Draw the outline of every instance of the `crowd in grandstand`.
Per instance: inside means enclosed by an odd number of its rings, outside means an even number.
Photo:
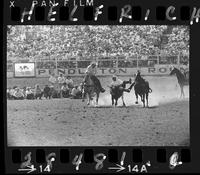
[[[8,59],[12,59],[27,58],[31,60],[36,60],[45,58],[49,58],[51,60],[57,58],[61,58],[70,59],[71,57],[75,57],[80,60],[88,60],[96,56],[100,57],[113,56],[122,56],[128,57],[134,55],[158,55],[164,52],[167,55],[177,55],[181,52],[182,53],[188,54],[189,46],[189,30],[187,26],[153,26],[155,25],[141,26],[134,25],[130,26],[80,26],[37,26],[8,26],[7,51]]]
[[[138,66],[141,67],[154,67],[155,64],[178,64],[178,60],[180,59],[180,64],[183,65],[188,65],[189,63],[189,58],[190,57],[181,55],[180,57],[178,56],[161,56],[163,57],[155,56],[151,56],[145,57],[145,56],[137,58],[131,58],[121,57],[121,59],[117,59],[117,57],[109,57],[111,58],[106,57],[101,60],[97,61],[98,63],[98,67],[101,68],[117,68],[115,67],[122,68],[134,68]],[[85,68],[90,64],[92,60],[90,61],[86,60],[82,61],[69,61],[65,60],[61,61],[50,61],[46,60],[48,61],[42,61],[36,62],[36,68],[39,69],[61,69],[80,68]],[[8,62],[7,67],[7,71],[13,71],[13,64]]]
[[[12,99],[17,100],[21,100],[26,99],[30,100],[37,99],[41,99],[46,98],[44,99],[59,98],[66,98],[79,99],[83,96],[82,95],[81,85],[74,85],[74,83],[70,76],[65,77],[61,74],[57,79],[53,73],[49,78],[49,85],[45,85],[45,87],[41,88],[39,84],[36,84],[35,87],[24,87],[22,88],[15,86],[11,88],[10,86],[7,90],[7,99],[12,100]]]

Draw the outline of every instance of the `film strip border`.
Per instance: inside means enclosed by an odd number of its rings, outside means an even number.
[[[170,11],[175,8],[172,7],[168,8],[164,6],[157,6],[156,9],[156,19],[159,21],[163,21],[167,19],[170,20],[174,19],[174,17],[170,17],[169,15],[166,15],[167,11]],[[15,6],[17,7],[11,7],[11,20],[19,22],[20,21],[24,21],[24,18],[22,17],[24,10],[19,7]],[[68,6],[63,6],[59,7],[59,14],[58,19],[61,21],[66,21],[70,20],[70,16],[71,14]],[[89,6],[85,6],[83,12],[83,20],[86,21],[92,21],[94,18],[95,12],[94,7]],[[181,6],[180,9],[180,19],[183,21],[188,21],[192,18],[190,18],[191,8],[188,6]],[[45,15],[45,7],[44,7],[38,6],[40,7],[35,7],[35,21],[41,22],[46,20]],[[108,14],[107,19],[110,21],[117,21],[118,17],[117,12],[118,14],[118,10],[117,6],[109,6],[107,9]],[[139,6],[132,6],[132,19],[136,21],[141,21],[142,19],[142,8]],[[146,14],[146,18],[147,20],[147,16]]]
[[[198,23],[200,16],[200,5],[197,1],[193,0],[189,2],[185,0],[179,0],[175,1],[169,0],[164,2],[159,0],[151,0],[151,2],[146,0],[136,0],[132,1],[128,0],[124,1],[114,0],[105,1],[95,0],[35,0],[26,1],[22,0],[11,0],[7,2],[7,23],[10,24],[77,24],[84,24],[82,23],[91,24],[135,24],[143,22],[147,24],[152,22],[157,23],[162,22],[175,24],[173,23],[189,24]]]
[[[172,147],[164,148],[133,148],[128,147],[120,148],[103,148],[99,147],[93,148],[86,148],[74,147],[72,148],[63,148],[59,149],[51,148],[40,148],[36,149],[30,148],[23,148],[9,149],[7,153],[7,173],[33,172],[36,173],[80,173],[113,173],[122,172],[127,173],[146,172],[167,172],[171,173],[178,172],[186,172],[190,169],[191,157],[191,153],[189,148]]]

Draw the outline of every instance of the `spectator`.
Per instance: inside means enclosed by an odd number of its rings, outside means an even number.
[[[44,95],[44,96],[47,100],[48,97],[49,99],[52,97],[52,93],[51,88],[47,85],[46,84],[43,91]]]
[[[18,86],[13,94],[14,99],[17,100],[23,100],[25,96],[24,95],[24,94],[20,89]]]
[[[34,99],[34,94],[32,90],[31,91],[31,87],[27,87],[25,93],[26,95],[26,99]]]
[[[59,88],[61,91],[61,87],[63,86],[63,83],[65,83],[65,76],[64,78],[63,74],[60,74],[59,78],[58,76],[58,82]]]
[[[12,89],[11,87],[9,94],[10,93],[11,100],[12,99],[14,99],[14,94],[16,90],[17,87],[15,85]]]
[[[11,87],[7,88],[7,99],[11,99],[11,95],[10,92],[11,88],[9,88]]]
[[[26,91],[27,87],[25,85],[22,90],[23,93],[26,99]]]
[[[50,93],[52,98],[60,98],[60,91],[58,91],[55,87],[51,85],[50,88]]]
[[[35,94],[34,92],[35,99],[39,98],[40,100],[42,97],[43,93],[38,84],[36,84],[35,87]]]
[[[67,76],[66,81],[66,83],[69,89],[72,89],[74,87],[72,78],[69,76]]]
[[[64,97],[65,98],[69,97],[69,89],[66,83],[67,82],[63,83],[63,86],[61,88],[61,98]]]
[[[54,73],[52,73],[49,78],[49,81],[52,86],[56,86],[55,85],[57,81],[57,80]]]
[[[72,99],[77,99],[81,98],[81,92],[79,88],[77,87],[79,86],[76,86],[72,89],[71,96]]]

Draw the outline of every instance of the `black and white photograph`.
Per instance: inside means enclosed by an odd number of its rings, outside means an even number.
[[[190,146],[190,118],[189,75],[190,53],[190,27],[186,25],[7,25],[7,119],[7,146],[126,146]]]

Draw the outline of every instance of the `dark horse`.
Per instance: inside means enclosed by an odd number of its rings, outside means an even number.
[[[184,90],[183,91],[184,86],[189,85],[189,71],[187,71],[184,73],[183,73],[178,69],[174,67],[170,73],[170,75],[176,75],[178,81],[181,91],[180,99],[181,97],[185,97]]]
[[[96,102],[95,106],[99,105],[98,104],[98,101],[100,92],[100,88],[95,85],[93,81],[92,81],[90,76],[87,77],[89,78],[87,78],[85,83],[82,83],[81,87],[82,89],[82,100],[83,102],[86,94],[87,98],[87,105],[90,105],[90,101],[93,100],[93,97],[96,96]]]
[[[147,108],[148,106],[148,97],[150,92],[151,94],[152,90],[149,86],[149,82],[145,80],[144,81],[140,82],[142,81],[139,82],[135,81],[131,87],[128,89],[132,89],[132,87],[134,84],[134,88],[136,97],[136,102],[134,103],[138,104],[138,94],[141,98],[142,103],[143,101],[143,107],[145,107],[145,97],[146,99],[147,106],[146,104]]]

